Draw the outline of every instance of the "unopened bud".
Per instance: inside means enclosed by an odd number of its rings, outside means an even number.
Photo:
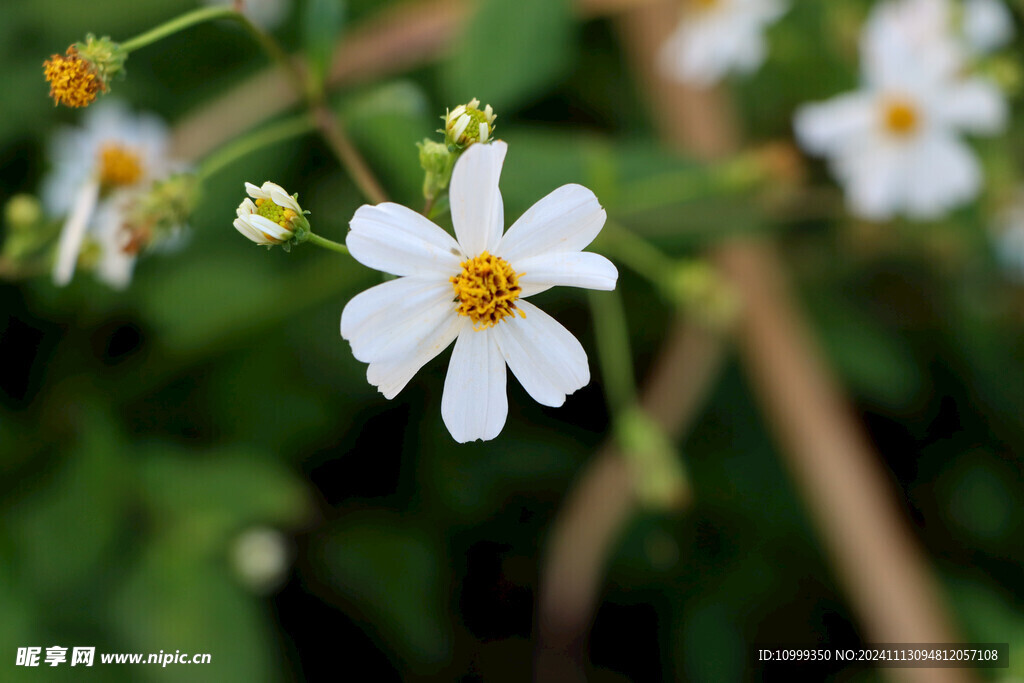
[[[492,138],[496,116],[489,104],[483,110],[479,109],[480,101],[475,98],[468,103],[459,106],[448,112],[444,118],[446,122],[444,131],[449,149],[453,151],[460,151],[476,142],[487,142]]]
[[[426,139],[418,144],[420,164],[425,173],[423,188],[424,197],[429,200],[433,200],[448,187],[456,157],[454,153],[450,152],[446,144]]]
[[[297,194],[289,195],[278,185],[268,181],[259,187],[246,182],[245,186],[250,198],[245,199],[238,208],[234,227],[242,234],[255,243],[268,246],[282,245],[287,251],[292,243],[299,243],[307,239],[309,232],[309,224],[302,209],[297,200]]]

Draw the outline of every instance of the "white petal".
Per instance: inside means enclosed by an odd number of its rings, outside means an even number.
[[[804,105],[797,110],[794,120],[794,129],[801,146],[807,151],[813,154],[827,154],[849,143],[852,136],[859,135],[871,128],[875,120],[876,101],[874,97],[865,93],[857,92],[839,96],[825,102]]]
[[[292,231],[285,228],[265,217],[257,214],[253,214],[240,219],[271,240],[275,240],[279,242],[287,241],[291,239],[293,235]]]
[[[936,117],[943,123],[954,126],[969,132],[985,134],[992,134],[1000,132],[1005,128],[1008,116],[1008,108],[1006,100],[999,88],[993,83],[980,78],[970,78],[950,86],[932,102]]]
[[[270,194],[259,187],[249,182],[244,182],[248,195],[254,199],[270,199]]]
[[[444,386],[441,411],[443,420],[453,438],[461,443],[478,439],[489,440],[497,436],[504,425],[507,415],[506,377],[505,362],[489,330],[476,331],[469,325],[463,327],[458,336],[449,365]]]
[[[453,289],[451,283],[440,280],[406,277],[380,284],[357,295],[345,306],[341,318],[341,336],[350,342],[354,357],[363,362],[377,362],[401,359],[411,353],[422,340],[432,336],[439,327],[451,318],[456,318]]]
[[[956,206],[974,198],[982,187],[982,171],[971,149],[954,135],[934,135],[921,142],[907,165],[905,176],[905,197],[906,213],[910,218],[925,219],[937,218]]]
[[[53,281],[58,286],[64,286],[68,284],[73,276],[82,244],[99,195],[99,185],[97,181],[93,180],[84,184],[78,189],[68,217],[61,232],[58,245],[58,251],[53,270]]]
[[[302,211],[299,204],[292,196],[287,194],[283,189],[278,186],[274,186],[271,190],[270,195],[273,202],[279,206],[286,209],[290,209],[299,215]],[[264,189],[266,189],[268,183],[264,185]]]
[[[511,226],[497,247],[496,254],[510,262],[515,262],[552,252],[569,252],[580,251],[592,242],[604,225],[606,214],[592,191],[576,183],[558,188],[537,202]]]
[[[445,322],[435,329],[433,333],[423,338],[409,354],[395,360],[370,363],[367,368],[367,380],[373,385],[389,400],[394,398],[423,366],[451,344],[463,327],[473,325],[468,317],[455,315],[445,318]]]
[[[519,276],[518,282],[522,289],[520,296],[525,297],[544,291],[553,286],[568,286],[607,291],[615,289],[618,273],[616,268],[606,257],[590,252],[554,252],[510,264]]]
[[[345,241],[353,257],[363,265],[399,276],[439,274],[447,278],[460,272],[460,262],[466,258],[457,242],[447,233],[421,215],[403,206],[391,202],[374,206],[364,205],[357,210],[350,223],[351,229]]]
[[[503,203],[499,188],[499,178],[508,145],[500,140],[489,144],[473,144],[459,158],[453,171],[449,194],[452,220],[456,236],[464,252],[469,256],[476,256],[485,251],[493,252],[498,244],[504,227]]]
[[[494,327],[492,331],[502,355],[516,377],[530,396],[543,405],[557,407],[564,403],[566,396],[585,386],[591,380],[586,353],[577,339],[558,322],[535,306],[524,301],[518,304],[525,314],[526,318],[507,319]]]
[[[1002,0],[965,0],[963,12],[963,25],[964,35],[971,47],[981,52],[987,52],[995,50],[1007,44],[1012,40],[1015,30],[1012,13]]]
[[[273,243],[267,236],[257,230],[245,220],[242,218],[236,218],[232,225],[246,238],[258,244],[264,245]]]
[[[236,211],[236,215],[240,218],[257,213],[257,208],[250,198],[245,198]]]

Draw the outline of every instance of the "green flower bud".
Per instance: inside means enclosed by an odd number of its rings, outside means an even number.
[[[417,144],[419,151],[419,161],[425,173],[423,188],[424,197],[428,200],[432,201],[443,191],[448,187],[455,161],[457,155],[449,151],[447,144],[426,139]]]
[[[444,118],[446,122],[444,131],[448,148],[452,151],[460,151],[476,142],[487,142],[492,138],[496,116],[489,104],[483,110],[479,109],[480,101],[475,98],[468,103],[448,112]]]

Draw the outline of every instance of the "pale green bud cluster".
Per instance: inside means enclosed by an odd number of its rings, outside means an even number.
[[[713,266],[704,261],[696,260],[681,263],[671,275],[668,284],[670,297],[699,323],[712,330],[723,331],[731,327],[739,314],[741,301],[736,291],[720,274]]]
[[[3,247],[0,253],[0,276],[15,277],[29,273],[48,259],[48,248],[52,245],[60,226],[45,218],[39,201],[34,195],[20,194],[10,198],[5,205],[3,213],[5,227]]]
[[[92,34],[87,34],[85,42],[79,42],[74,45],[79,57],[90,63],[93,69],[106,87],[114,77],[123,78],[125,73],[124,65],[129,54],[116,42],[105,36],[98,38]]]
[[[442,192],[448,188],[457,155],[449,151],[445,143],[425,139],[418,144],[420,164],[425,173],[423,192],[425,198],[432,201]]]
[[[186,224],[199,199],[199,181],[195,175],[188,173],[181,173],[153,183],[147,191],[135,197],[125,213],[125,221],[124,228],[131,237],[132,246],[137,250],[177,232]]]
[[[640,503],[649,508],[659,510],[677,509],[685,504],[690,497],[690,487],[682,461],[668,437],[656,422],[639,408],[633,408],[623,413],[615,422],[615,436],[630,467],[635,494]]]

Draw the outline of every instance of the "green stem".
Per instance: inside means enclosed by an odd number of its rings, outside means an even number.
[[[345,245],[320,236],[313,233],[309,233],[307,239],[308,242],[329,250],[348,255],[350,254],[349,249]]]
[[[598,359],[602,374],[607,400],[613,415],[620,415],[637,404],[637,392],[626,318],[621,296],[617,290],[609,292],[587,292],[594,321],[595,337],[597,341]]]
[[[670,294],[672,290],[671,275],[677,270],[677,263],[675,259],[665,254],[659,249],[627,228],[611,220],[607,220],[594,250],[602,252],[610,258],[623,264],[649,281],[664,294]]]
[[[120,47],[129,53],[135,50],[149,45],[175,33],[200,23],[220,18],[228,18],[237,19],[241,17],[239,13],[227,5],[195,9],[126,41],[120,43]]]
[[[227,166],[255,151],[282,141],[313,131],[315,127],[308,115],[303,114],[268,125],[261,129],[221,147],[206,157],[200,165],[198,175],[201,180],[206,180]]]

